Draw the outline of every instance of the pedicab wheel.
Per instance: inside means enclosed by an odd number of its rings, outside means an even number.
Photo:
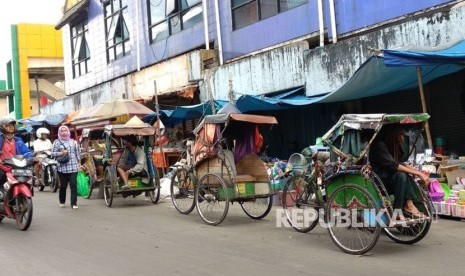
[[[58,173],[55,169],[52,173],[52,175],[50,185],[50,190],[52,193],[56,193],[58,189],[59,184],[58,180],[59,181]]]
[[[381,226],[376,220],[376,216],[379,212],[379,208],[376,203],[372,195],[363,187],[353,184],[345,184],[335,189],[330,196],[326,204],[325,211],[325,220],[330,236],[337,246],[343,251],[350,254],[363,254],[371,250],[376,244],[379,238],[381,230]]]
[[[149,195],[150,201],[154,204],[158,203],[160,196],[160,181],[158,175],[157,175],[152,179],[154,186],[154,190],[149,191]]]
[[[195,178],[194,174],[185,168],[177,168],[171,178],[171,183],[170,188],[171,198],[174,206],[179,213],[187,215],[192,212],[195,207],[195,200],[194,196],[195,188]]]
[[[104,178],[104,186],[103,184],[104,190],[104,198],[105,202],[108,207],[111,207],[113,199],[115,189],[116,181],[115,169],[113,168],[112,170],[112,166],[106,168]]]
[[[90,199],[94,186],[95,186],[96,180],[94,177],[90,176],[89,175],[89,180],[87,185],[87,189],[88,191],[87,196],[85,196],[86,199]]]
[[[412,225],[403,226],[399,226],[387,228],[383,228],[384,231],[389,238],[394,241],[401,244],[413,244],[418,242],[425,237],[429,230],[431,225],[431,221],[425,220],[426,221],[413,223]]]
[[[240,205],[243,210],[250,218],[259,220],[267,216],[270,211],[271,210],[273,201],[272,200],[272,196],[269,197],[255,198],[246,201],[240,202]]]
[[[293,176],[285,183],[282,194],[282,206],[288,222],[295,230],[302,233],[306,233],[314,229],[318,222],[319,216],[319,210],[315,207],[315,194],[311,185],[307,183],[304,176]],[[311,212],[312,216],[306,215],[301,215],[305,212]]]
[[[392,240],[398,243],[405,244],[413,244],[418,242],[424,238],[427,234],[431,226],[431,219],[424,219],[422,220],[418,220],[414,221],[410,224],[404,225],[399,225],[392,227],[387,227],[383,229],[387,236]],[[431,215],[434,211],[434,207],[430,206],[425,206],[426,209],[428,209]]]
[[[29,227],[32,221],[33,212],[33,208],[32,199],[23,195],[18,195],[17,198],[17,206],[15,212],[15,216],[16,222],[18,229],[22,231],[26,231]]]
[[[226,182],[219,176],[215,174],[207,174],[200,178],[197,184],[194,197],[197,210],[204,222],[210,225],[217,225],[223,221],[227,214],[229,207],[229,197]]]

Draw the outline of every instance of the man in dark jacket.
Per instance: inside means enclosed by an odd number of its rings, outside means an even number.
[[[16,123],[15,119],[11,118],[3,118],[0,125],[4,128],[4,133],[0,135],[0,164],[2,164],[4,159],[8,159],[15,155],[23,155],[27,158],[32,158],[32,154],[28,148],[20,137],[15,136],[16,128]],[[0,198],[3,198],[4,184],[7,180],[5,171],[0,168]]]

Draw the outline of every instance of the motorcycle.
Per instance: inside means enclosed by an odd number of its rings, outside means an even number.
[[[39,191],[43,191],[46,185],[50,187],[51,192],[55,193],[58,188],[58,175],[57,168],[58,162],[51,158],[51,151],[43,151],[36,155],[40,159],[41,167],[38,177],[38,187]]]
[[[32,221],[33,209],[32,199],[33,193],[33,174],[32,167],[34,164],[34,159],[30,158],[28,159],[21,155],[17,155],[8,159],[4,159],[2,164],[0,164],[0,169],[6,172],[7,181],[3,185],[4,189],[3,198],[0,203],[0,223],[5,217],[16,220],[18,230],[26,231],[29,227]]]

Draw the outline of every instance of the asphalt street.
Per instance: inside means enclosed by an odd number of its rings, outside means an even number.
[[[0,275],[287,275],[454,275],[463,271],[463,262],[465,258],[465,223],[459,220],[441,219],[433,225],[427,237],[415,245],[403,245],[394,243],[383,234],[373,250],[363,256],[347,255],[337,248],[324,228],[318,226],[311,232],[304,235],[289,228],[276,227],[276,206],[264,220],[256,221],[247,217],[237,203],[230,207],[227,218],[219,226],[208,226],[201,219],[195,210],[189,215],[180,215],[174,208],[170,199],[164,199],[156,205],[146,202],[143,197],[115,199],[112,208],[108,208],[102,199],[78,199],[79,210],[72,210],[68,205],[64,208],[58,208],[58,195],[46,191],[35,193],[33,223],[27,232],[17,230],[14,220],[4,219],[0,225],[1,240],[0,251],[1,262]]]

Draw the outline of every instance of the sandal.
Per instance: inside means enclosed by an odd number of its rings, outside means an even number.
[[[403,213],[406,217],[414,219],[424,219],[427,217],[424,214],[419,211],[418,211],[414,213],[407,211],[403,210]]]

